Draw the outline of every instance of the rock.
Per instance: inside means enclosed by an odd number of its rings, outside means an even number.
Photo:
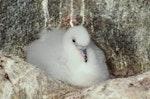
[[[34,66],[30,65],[30,64],[25,62],[17,57],[14,57],[10,55],[2,54],[1,52],[0,57],[1,60],[0,65],[1,66],[0,73],[1,80],[0,83],[0,98],[3,99],[35,99],[33,98],[39,99],[51,97],[57,97],[70,91],[74,91],[79,89],[73,89],[75,88],[66,85],[59,81],[57,81],[51,78],[48,78],[48,76],[45,76],[43,72]]]
[[[147,72],[143,74],[136,76],[125,78],[112,79],[102,83],[95,85],[92,86],[88,88],[79,88],[74,86],[68,85],[66,83],[59,81],[47,76],[39,69],[34,66],[30,65],[30,64],[25,62],[21,59],[20,58],[9,55],[2,53],[0,55],[0,84],[0,99],[52,99],[144,99],[150,97],[150,76],[149,78],[150,72]]]

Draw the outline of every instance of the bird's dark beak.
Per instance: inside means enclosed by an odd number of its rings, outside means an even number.
[[[87,52],[86,48],[83,48],[79,50],[83,53],[84,61],[87,62],[88,61],[87,56]]]

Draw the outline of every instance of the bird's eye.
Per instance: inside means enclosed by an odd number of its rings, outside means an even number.
[[[76,42],[73,38],[72,41],[73,42],[75,43]]]

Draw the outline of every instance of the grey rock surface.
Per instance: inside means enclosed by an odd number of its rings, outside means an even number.
[[[23,52],[24,54],[24,48],[27,43],[29,43],[29,39],[30,40],[34,38],[37,38],[37,32],[39,32],[43,25],[43,19],[44,17],[42,16],[41,3],[43,1],[37,0],[36,2],[33,0],[28,0],[24,1],[24,0],[15,1],[11,1],[1,0],[0,3],[0,40],[0,49],[5,51],[6,52],[11,53],[15,55],[17,55],[21,57],[24,57]]]
[[[30,65],[30,64],[25,62],[21,59],[17,57],[11,56],[13,55],[9,55],[2,53],[0,53],[0,99],[52,99],[52,97],[56,99],[60,99],[59,97],[68,93],[68,92],[80,90],[77,87],[75,90],[75,88],[68,85],[60,81],[55,80],[45,75],[44,72],[34,66]]]
[[[84,24],[90,33],[92,39],[96,42],[98,46],[102,48],[106,54],[106,57],[112,77],[124,77],[144,72],[150,70],[150,9],[150,1],[148,0],[87,0],[73,0],[73,2],[66,0],[24,0],[12,1],[0,0],[0,50],[9,53],[19,56],[25,59],[25,48],[27,44],[34,40],[38,38],[38,33],[44,28],[52,29],[55,28],[62,28],[67,29],[69,26],[68,20],[72,12],[72,16],[75,21],[74,24],[78,25],[79,24]]]

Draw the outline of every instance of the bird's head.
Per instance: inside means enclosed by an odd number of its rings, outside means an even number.
[[[90,38],[88,33],[86,29],[82,26],[75,26],[71,28],[67,31],[65,37],[66,35],[67,42],[74,46],[75,47],[77,51],[81,58],[82,57],[84,60],[84,62],[87,62],[88,60],[87,54],[87,50],[86,50],[88,45],[90,41]]]

